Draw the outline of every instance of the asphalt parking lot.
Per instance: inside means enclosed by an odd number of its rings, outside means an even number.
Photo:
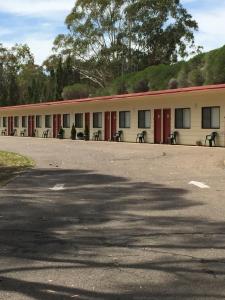
[[[0,137],[0,149],[17,152],[32,157],[36,162],[36,168],[19,175],[6,186],[0,188],[0,299],[36,299],[40,300],[57,299],[109,300],[120,299],[225,299],[225,148],[217,148],[95,142],[9,137]]]

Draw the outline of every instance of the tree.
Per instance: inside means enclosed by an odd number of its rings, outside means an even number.
[[[54,42],[54,50],[64,56],[70,55],[75,58],[76,66],[82,77],[89,80],[95,85],[102,87],[106,86],[107,82],[127,72],[136,71],[151,65],[162,63],[170,63],[176,61],[178,56],[184,57],[187,53],[188,45],[193,48],[194,44],[194,31],[198,28],[197,23],[193,20],[191,15],[184,9],[179,0],[83,0],[77,0],[72,12],[67,17],[65,22],[69,31],[67,35],[59,35]]]
[[[153,65],[162,63],[166,64],[177,61],[178,56],[185,57],[187,54],[188,45],[192,48],[194,45],[194,33],[198,28],[197,22],[193,20],[192,17],[182,5],[179,0],[134,0],[126,8],[128,24],[132,24],[130,30],[135,48],[148,57],[148,65]]]
[[[134,93],[145,92],[149,91],[149,84],[148,80],[144,79],[143,79],[139,81],[135,84],[133,89]]]
[[[87,85],[83,84],[73,84],[75,85],[67,86],[63,89],[63,91],[62,96],[64,100],[69,100],[76,99],[85,98],[89,96],[89,89]]]

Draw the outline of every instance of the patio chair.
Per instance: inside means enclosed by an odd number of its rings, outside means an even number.
[[[48,138],[49,132],[48,128],[47,130],[43,131],[42,137],[44,138]]]
[[[61,127],[63,126],[61,126],[57,135],[57,138],[62,139],[64,139],[65,130]]]
[[[122,140],[122,136],[123,132],[124,131],[120,130],[119,131],[115,133],[113,137],[113,141],[121,142]]]
[[[215,140],[217,136],[217,132],[212,132],[211,134],[207,135],[206,134],[205,141],[205,147],[208,140],[209,144],[209,148],[210,146],[211,148],[214,142],[214,146],[216,146],[216,142]]]
[[[11,133],[10,135],[12,136],[16,136],[17,134],[17,129],[14,129]]]
[[[4,136],[6,135],[7,131],[8,130],[4,129],[1,131],[1,135]]]
[[[136,138],[136,142],[143,143],[145,142],[145,138],[147,133],[146,131],[141,131],[143,132],[138,133]]]
[[[168,143],[172,145],[173,145],[177,144],[177,140],[178,132],[177,131],[173,131],[169,136],[168,139]]]
[[[93,135],[92,139],[96,141],[99,141],[100,139],[101,134],[101,130],[97,130],[99,131],[93,133]]]
[[[20,136],[22,137],[23,136],[24,138],[26,130],[26,129],[20,131]]]

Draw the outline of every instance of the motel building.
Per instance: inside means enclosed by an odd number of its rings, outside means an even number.
[[[47,137],[52,138],[57,138],[60,127],[62,126],[64,130],[64,137],[69,139],[71,136],[71,128],[74,123],[76,128],[76,133],[85,132],[85,128],[88,128],[90,139],[98,132],[100,141],[113,141],[117,132],[121,131],[121,141],[128,142],[136,142],[137,135],[144,131],[145,135],[144,142],[160,144],[169,143],[170,141],[169,137],[171,133],[176,132],[176,144],[187,145],[205,144],[205,137],[216,131],[216,136],[215,141],[217,146],[225,147],[225,84],[222,85],[216,85],[168,90],[140,93],[72,100],[5,107],[0,107],[0,135],[17,136],[22,138],[23,136],[42,138],[47,132]]]

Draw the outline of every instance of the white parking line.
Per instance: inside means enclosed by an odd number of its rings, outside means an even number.
[[[190,185],[194,185],[202,189],[209,189],[210,187],[204,183],[196,181],[190,181],[189,183]]]
[[[56,191],[65,190],[64,184],[56,184],[53,188],[49,188],[49,190]]]

